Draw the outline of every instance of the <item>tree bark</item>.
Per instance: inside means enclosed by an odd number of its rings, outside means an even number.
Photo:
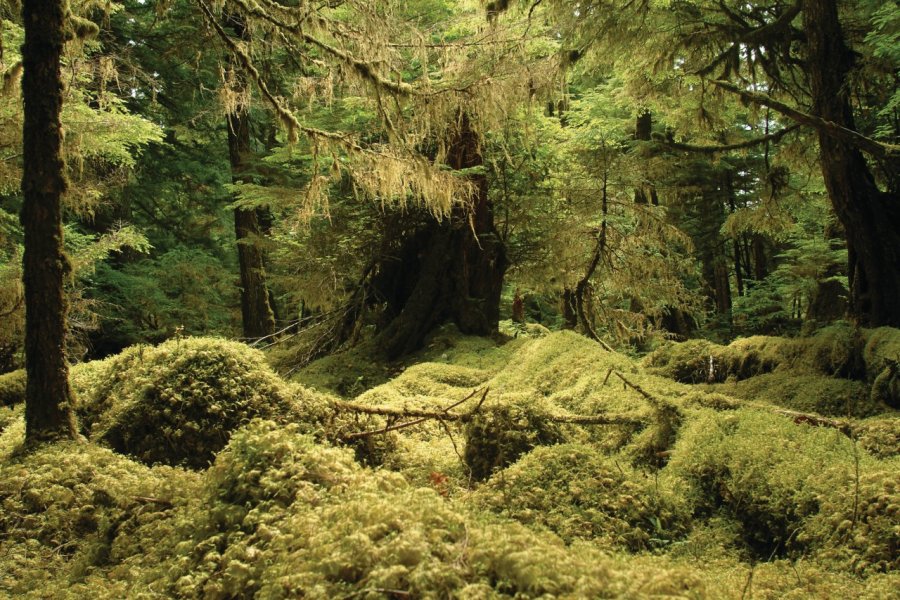
[[[76,433],[66,355],[66,320],[68,307],[63,285],[71,269],[63,248],[62,199],[67,187],[62,149],[62,131],[60,117],[63,90],[60,63],[64,42],[65,9],[61,0],[25,0],[23,8],[25,40],[22,50],[24,73],[22,82],[24,105],[22,190],[24,199],[21,215],[24,237],[23,275],[26,313],[25,346],[27,380],[26,389],[26,439],[29,443],[76,437]]]
[[[862,326],[900,326],[900,203],[896,195],[880,192],[865,157],[851,139],[834,135],[829,129],[819,127],[818,131],[821,167],[832,206],[846,233],[849,255],[850,309]],[[852,51],[846,46],[835,2],[831,0],[803,0],[803,16],[807,39],[807,67],[813,102],[813,115],[849,131],[856,131],[846,84],[853,60]]]
[[[275,320],[266,283],[265,256],[258,244],[261,234],[257,209],[235,208],[234,213],[235,228],[241,284],[241,301],[243,332],[244,338],[258,338],[274,334]],[[233,183],[246,182],[248,167],[248,157],[252,154],[249,112],[232,112],[227,115],[229,157]],[[240,39],[247,40],[249,36],[243,18],[239,15],[231,13],[224,18]],[[231,61],[231,68],[236,70],[240,68],[236,61]]]
[[[374,286],[376,295],[386,299],[386,313],[390,321],[379,334],[379,345],[389,358],[393,359],[419,349],[428,333],[444,322],[451,321],[465,334],[488,335],[497,331],[502,283],[507,264],[504,246],[494,225],[493,209],[489,200],[487,178],[482,172],[469,177],[475,190],[469,206],[454,208],[450,217],[439,222],[431,218],[418,230],[405,237],[395,259],[381,265]],[[477,136],[466,116],[461,116],[458,133],[449,148],[448,163],[451,168],[459,170],[482,166],[483,162]]]
[[[635,134],[635,140],[640,141],[650,141],[652,138],[652,113],[649,111],[644,111],[639,114],[636,119]],[[658,194],[655,186],[651,184],[642,183],[635,188],[634,202],[638,204],[651,204],[655,206],[659,204]]]

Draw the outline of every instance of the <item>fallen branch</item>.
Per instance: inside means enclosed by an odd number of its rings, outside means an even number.
[[[344,441],[350,441],[387,433],[411,427],[430,420],[436,420],[446,427],[446,422],[469,422],[479,413],[490,389],[484,387],[479,402],[471,410],[463,413],[449,412],[472,398],[481,390],[476,389],[463,399],[439,410],[401,409],[386,407],[361,405],[353,402],[335,401],[333,405],[334,409],[363,414],[411,419],[400,423],[389,424],[379,429],[352,433],[341,437]],[[546,415],[547,420],[555,423],[585,425],[622,425],[633,426],[645,424],[644,420],[633,417],[598,415]]]
[[[473,398],[479,390],[474,390],[466,397],[444,408],[440,412],[421,415],[414,420],[388,426],[375,430],[352,433],[342,437],[345,441],[349,441],[386,433],[410,427],[432,419],[436,419],[442,422],[446,419],[453,420],[462,420],[462,417],[470,417],[479,411],[487,396],[490,387],[485,387],[477,406],[467,413],[461,414],[453,414],[448,412]],[[344,410],[355,410],[359,408],[369,408],[352,403],[338,402]],[[375,413],[364,410],[359,410],[366,414],[385,414],[380,412]],[[408,413],[401,416],[416,416]]]
[[[716,410],[735,410],[739,408],[746,407],[769,412],[791,418],[795,424],[804,424],[835,429],[848,436],[852,436],[852,431],[849,423],[842,421],[825,417],[812,413],[804,413],[780,408],[762,403],[729,398],[727,400],[720,397],[708,400],[701,397],[694,400],[697,405]]]

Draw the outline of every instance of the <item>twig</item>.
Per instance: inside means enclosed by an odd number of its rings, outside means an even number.
[[[163,499],[151,497],[135,496],[134,499],[137,502],[148,504],[156,504],[168,508],[173,508],[174,504],[170,501]]]
[[[636,384],[633,383],[627,379],[619,371],[614,371],[615,375],[622,380],[624,384],[638,392],[640,394],[652,404],[655,406],[659,406],[665,404]]]
[[[603,381],[602,386],[606,386],[607,383],[614,369],[613,367],[610,367]]]

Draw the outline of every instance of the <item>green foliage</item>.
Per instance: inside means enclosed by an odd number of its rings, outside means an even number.
[[[101,264],[89,279],[92,287],[91,294],[103,303],[97,308],[105,343],[112,352],[139,342],[159,342],[169,337],[178,329],[188,335],[229,335],[238,330],[237,291],[233,284],[234,276],[218,258],[202,249],[179,247],[155,256],[131,262],[119,268]]]
[[[137,346],[99,363],[90,363],[73,375],[73,385],[79,399],[76,409],[82,428],[91,438],[147,463],[183,464],[195,468],[204,468],[227,442],[233,430],[254,417],[289,419],[302,422],[307,431],[315,431],[322,414],[324,398],[299,386],[286,386],[269,369],[262,354],[241,344],[210,338],[177,338],[155,347]]]
[[[681,537],[690,527],[690,511],[671,489],[612,457],[606,456],[589,446],[577,444],[562,444],[536,448],[510,467],[500,471],[476,492],[474,501],[528,526],[543,525],[567,541],[580,538],[596,540],[600,544],[636,551],[663,547]]]

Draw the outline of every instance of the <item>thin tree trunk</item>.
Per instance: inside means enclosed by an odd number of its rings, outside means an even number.
[[[592,321],[587,313],[585,306],[590,285],[590,280],[595,273],[605,253],[607,240],[608,188],[608,176],[604,172],[601,195],[601,209],[602,219],[593,255],[584,276],[577,282],[574,295],[576,315],[582,327],[583,333],[595,341],[601,341],[592,325]]]
[[[900,214],[900,202],[896,196],[881,192],[861,151],[847,139],[833,136],[825,128],[819,128],[820,161],[826,187],[837,217],[845,229],[849,253],[849,270],[851,311],[861,324],[871,326],[900,326]],[[803,15],[807,41],[807,66],[815,116],[850,131],[856,130],[846,85],[853,60],[852,52],[845,43],[834,0],[803,0]]]
[[[74,437],[76,433],[66,355],[66,319],[68,307],[63,285],[71,269],[63,248],[62,211],[61,202],[67,186],[62,148],[62,134],[60,116],[62,97],[60,58],[64,42],[65,9],[61,0],[26,0],[23,9],[25,40],[22,52],[24,70],[23,83],[24,112],[22,189],[24,200],[21,217],[24,234],[23,274],[26,313],[25,349],[27,377],[26,394],[26,441],[35,442]]]
[[[243,334],[245,338],[258,338],[274,334],[275,321],[266,284],[265,256],[257,241],[262,238],[257,209],[236,208],[234,212],[235,228],[241,284],[241,299]],[[249,112],[241,111],[227,114],[229,158],[233,182],[240,183],[247,179],[248,159],[251,154],[251,141]],[[247,40],[249,36],[243,18],[233,13],[226,16],[226,21],[240,39]],[[231,68],[236,70],[240,68],[236,61],[231,61]],[[237,77],[247,85],[243,77]]]

